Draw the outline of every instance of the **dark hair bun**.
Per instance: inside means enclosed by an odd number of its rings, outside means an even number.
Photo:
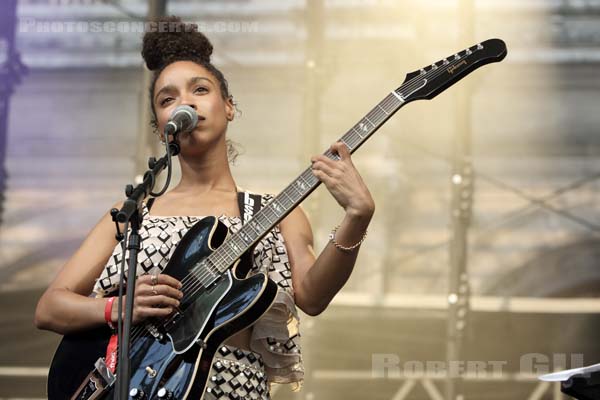
[[[209,63],[213,49],[212,45],[208,39],[203,33],[199,32],[197,24],[187,24],[182,21],[180,17],[172,16],[168,17],[163,17],[155,21],[151,26],[152,30],[145,33],[143,39],[143,43],[142,56],[145,61],[147,68],[152,71],[160,69],[175,61],[192,61],[204,63]]]

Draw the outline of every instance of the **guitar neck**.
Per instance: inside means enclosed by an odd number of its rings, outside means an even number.
[[[369,138],[394,114],[404,105],[415,100],[432,98],[476,69],[488,63],[501,61],[507,55],[505,43],[499,39],[491,39],[470,47],[414,72],[408,74],[403,84],[384,98],[349,130],[340,139],[348,148],[351,154],[355,151]],[[309,166],[279,194],[247,223],[220,246],[201,264],[213,271],[214,280],[229,269],[234,261],[239,258],[275,226],[310,194],[321,183],[313,174]],[[322,154],[333,160],[339,159],[338,155],[328,150]]]
[[[314,176],[310,167],[308,167],[270,202],[254,215],[252,219],[211,254],[210,263],[220,273],[225,272],[231,265],[237,259],[264,236],[307,197],[310,193],[316,189],[321,182]],[[355,151],[368,139],[405,103],[401,95],[394,91],[387,96],[340,138],[346,145],[351,153]],[[340,158],[328,149],[323,154],[334,161]]]

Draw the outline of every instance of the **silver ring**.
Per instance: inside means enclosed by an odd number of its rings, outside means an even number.
[[[158,282],[158,275],[151,275],[151,282],[152,286],[156,285]]]

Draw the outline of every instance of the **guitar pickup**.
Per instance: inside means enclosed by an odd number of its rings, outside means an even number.
[[[163,333],[159,331],[159,330],[155,325],[151,323],[147,323],[146,325],[145,323],[145,328],[150,334],[152,336],[158,341],[162,341],[164,337]]]
[[[178,321],[182,318],[183,315],[178,311],[177,311],[169,317],[164,326],[165,330],[169,331],[172,327],[176,325]]]

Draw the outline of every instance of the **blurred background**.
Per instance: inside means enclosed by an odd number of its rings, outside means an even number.
[[[148,122],[148,78],[140,55],[143,21],[152,15],[173,14],[198,24],[215,46],[213,62],[225,73],[240,112],[227,133],[243,152],[233,168],[238,185],[257,192],[278,193],[308,165],[309,156],[323,152],[412,72],[491,37],[503,38],[509,49],[505,61],[479,69],[431,101],[414,102],[401,109],[352,157],[377,202],[377,210],[351,279],[330,307],[318,317],[303,316],[301,326],[306,374],[303,390],[295,394],[286,386],[273,389],[273,399],[566,399],[557,385],[536,380],[543,373],[600,362],[600,299],[600,51],[600,0],[154,0],[3,0],[0,6],[0,309],[0,398],[45,399],[46,373],[60,336],[33,328],[33,313],[38,297],[110,205],[124,197],[123,188],[145,170],[148,155],[162,155]],[[302,204],[311,219],[318,253],[326,244],[330,230],[344,214],[323,186]]]

